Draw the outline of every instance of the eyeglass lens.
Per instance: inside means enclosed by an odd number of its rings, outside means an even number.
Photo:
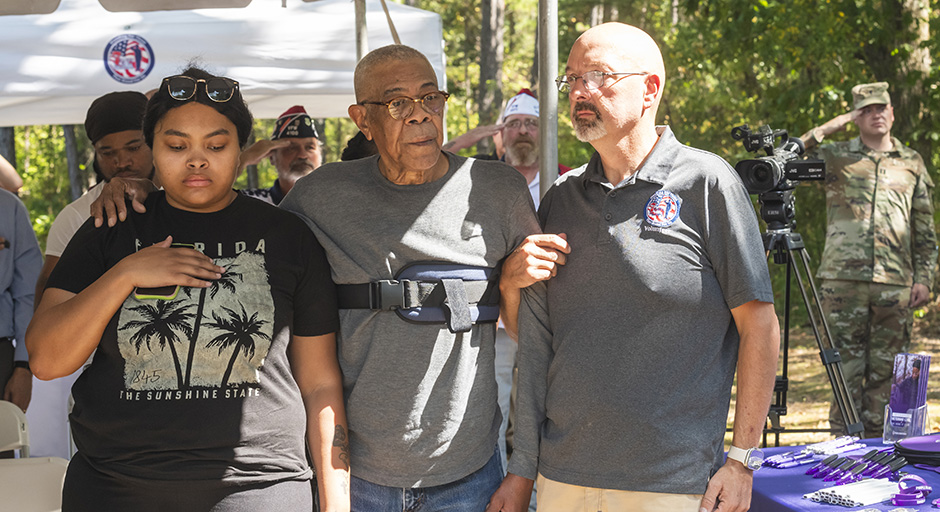
[[[393,99],[388,105],[388,109],[391,116],[395,119],[402,119],[410,116],[413,112],[416,103],[420,102],[425,110],[430,113],[436,114],[440,112],[444,105],[446,98],[443,93],[435,92],[426,95],[419,99],[404,97]]]
[[[201,79],[197,80],[186,76],[178,76],[168,79],[168,91],[171,97],[178,100],[186,100],[191,98],[195,95],[197,84],[203,82],[206,89],[206,93],[210,100],[217,102],[226,102],[232,98],[236,87],[235,82],[224,78],[212,78],[208,80]]]
[[[538,128],[539,124],[538,120],[534,119],[527,119],[524,121],[517,119],[506,123],[507,127],[514,130],[518,129],[524,124],[527,129],[532,130]]]
[[[599,71],[589,71],[580,76],[574,75],[562,75],[557,80],[560,92],[565,92],[569,90],[579,78],[582,79],[587,90],[595,90],[602,85],[604,77],[604,73]]]

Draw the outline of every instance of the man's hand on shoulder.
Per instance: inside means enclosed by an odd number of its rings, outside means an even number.
[[[753,482],[753,472],[737,461],[728,460],[709,481],[701,502],[700,512],[745,512],[749,509]]]
[[[95,227],[101,227],[106,219],[109,227],[113,226],[119,221],[123,222],[127,215],[125,198],[131,199],[133,209],[139,213],[145,213],[147,209],[143,206],[143,201],[149,193],[156,190],[152,181],[144,178],[125,178],[115,177],[102,185],[102,191],[98,198],[91,204],[90,215],[95,217]]]
[[[508,473],[486,507],[485,512],[525,512],[528,508],[533,486],[533,481],[523,477],[510,473]]]

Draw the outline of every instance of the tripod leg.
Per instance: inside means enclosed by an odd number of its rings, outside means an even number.
[[[819,295],[813,281],[805,248],[801,247],[796,253],[800,260],[812,294],[812,301],[808,295],[795,260],[791,257],[790,262],[794,271],[820,353],[821,359],[826,369],[837,405],[841,411],[848,435],[855,435],[861,433],[864,428],[854,404],[844,376],[839,352],[832,342],[828,325],[824,314],[820,306]]]

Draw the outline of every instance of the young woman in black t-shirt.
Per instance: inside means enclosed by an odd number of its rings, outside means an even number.
[[[193,68],[165,80],[149,102],[143,128],[163,190],[147,197],[145,214],[129,210],[127,220],[112,228],[95,228],[91,219],[74,237],[50,279],[26,337],[33,373],[43,380],[72,374],[95,352],[93,361],[74,386],[75,406],[70,419],[79,451],[69,466],[63,497],[63,510],[181,510],[312,510],[310,476],[304,453],[305,440],[316,469],[322,510],[349,510],[349,461],[341,378],[334,345],[338,321],[334,288],[322,248],[299,218],[233,191],[240,151],[251,131],[251,117],[235,82]]]

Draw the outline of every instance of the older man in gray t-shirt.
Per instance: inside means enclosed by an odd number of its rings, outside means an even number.
[[[279,206],[302,215],[324,247],[341,294],[338,346],[350,435],[352,511],[398,510],[416,503],[425,511],[481,512],[504,477],[495,444],[501,417],[497,404],[494,371],[495,316],[489,323],[476,323],[464,331],[447,323],[415,323],[399,316],[400,311],[344,306],[343,292],[358,293],[363,284],[395,279],[403,269],[428,262],[501,269],[504,281],[532,281],[519,275],[520,266],[503,263],[524,240],[539,229],[524,177],[505,164],[464,158],[441,151],[443,107],[447,94],[439,91],[432,67],[418,51],[397,44],[371,51],[356,67],[357,104],[350,107],[350,115],[366,137],[376,142],[379,155],[361,160],[328,164],[298,181]],[[514,285],[501,297],[507,325],[514,330],[519,285]],[[447,302],[454,320],[459,303]]]

